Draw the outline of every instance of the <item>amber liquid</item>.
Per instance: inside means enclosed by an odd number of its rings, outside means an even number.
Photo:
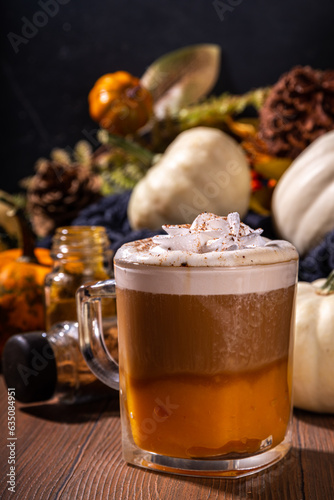
[[[291,403],[291,368],[288,364],[293,307],[294,286],[264,293],[197,296],[158,294],[119,289],[117,293],[118,314],[120,370],[123,404],[128,417],[134,443],[142,449],[165,455],[184,458],[194,457],[215,458],[222,456],[244,456],[275,446],[283,440],[290,417]]]

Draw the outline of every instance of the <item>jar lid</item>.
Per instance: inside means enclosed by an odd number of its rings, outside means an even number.
[[[2,357],[2,369],[7,388],[15,388],[15,398],[19,401],[25,403],[30,403],[48,400],[53,397],[56,389],[57,381],[57,370],[54,352],[50,344],[47,339],[47,334],[43,332],[29,332],[29,333],[14,335],[5,344]]]

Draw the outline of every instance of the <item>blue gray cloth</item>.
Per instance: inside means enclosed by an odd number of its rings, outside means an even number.
[[[322,241],[304,256],[300,258],[299,267],[299,280],[310,282],[320,278],[326,278],[334,268],[334,230],[324,237]],[[271,217],[264,217],[254,213],[249,212],[243,221],[253,228],[261,227],[264,231],[263,235],[272,239],[277,239],[278,237],[273,227]]]
[[[88,206],[80,212],[79,216],[72,221],[71,225],[93,225],[104,226],[110,240],[112,249],[116,252],[119,247],[125,243],[131,241],[147,238],[155,235],[164,233],[164,231],[153,231],[148,229],[136,230],[131,229],[127,216],[127,209],[131,191],[127,191],[122,193],[116,194],[103,198],[97,202]]]

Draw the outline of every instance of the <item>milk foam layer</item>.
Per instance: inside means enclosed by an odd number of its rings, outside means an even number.
[[[297,250],[289,243],[281,240],[272,241],[261,237],[262,229],[254,230],[240,222],[239,214],[234,213],[224,218],[207,213],[198,215],[192,225],[164,226],[168,235],[154,237],[125,244],[117,252],[115,258],[115,273],[118,287],[156,293],[190,294],[192,295],[258,293],[286,287],[296,283]],[[155,267],[160,266],[159,273]]]

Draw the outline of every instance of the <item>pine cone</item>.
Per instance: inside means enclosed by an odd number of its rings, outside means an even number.
[[[259,138],[265,142],[269,153],[274,156],[295,158],[314,140],[326,132],[334,129],[334,70],[325,71],[315,70],[308,66],[297,66],[289,72],[282,76],[278,82],[273,86],[263,106],[260,111]]]
[[[50,160],[44,159],[39,160],[36,165],[36,173],[30,180],[27,191],[27,211],[30,216],[33,228],[37,236],[44,237],[51,234],[56,227],[69,225],[82,209],[100,198],[101,177],[92,172],[89,166],[77,163],[67,164],[66,158],[62,158],[58,155],[59,161],[54,158]]]

